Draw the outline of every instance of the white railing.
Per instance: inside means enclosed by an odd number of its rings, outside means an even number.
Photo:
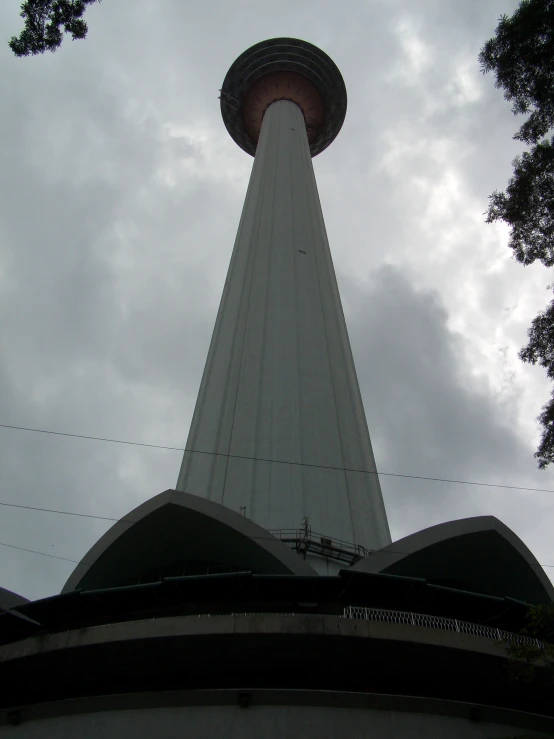
[[[412,626],[418,626],[472,635],[510,644],[531,646],[541,650],[545,648],[546,644],[538,639],[488,626],[437,616],[408,612],[361,607],[348,606],[343,609],[342,618],[348,619],[401,624]],[[247,612],[225,613],[208,613],[198,614],[198,618],[217,616],[247,617],[251,616],[262,617],[301,617],[307,615],[289,612]],[[323,616],[324,614],[308,614]]]
[[[377,609],[373,608],[348,606],[344,608],[343,618],[380,622],[403,624],[411,626],[418,626],[473,635],[513,644],[527,645],[541,649],[545,646],[540,640],[522,635],[479,624],[441,617],[416,613]]]

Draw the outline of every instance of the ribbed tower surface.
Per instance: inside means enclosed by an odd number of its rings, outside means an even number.
[[[371,549],[381,548],[391,541],[367,425],[320,204],[311,158],[325,148],[339,132],[346,111],[346,93],[340,72],[324,53],[306,42],[289,39],[275,39],[256,45],[239,57],[225,78],[221,100],[224,121],[233,138],[246,151],[256,156],[177,485],[179,490],[208,498],[243,514],[269,530],[300,528],[306,516],[312,531]],[[326,573],[327,563],[311,563]]]

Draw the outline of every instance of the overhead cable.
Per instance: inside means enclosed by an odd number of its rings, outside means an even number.
[[[499,488],[522,491],[554,493],[554,489],[539,488],[463,480],[378,471],[364,470],[323,465],[314,465],[305,463],[237,455],[210,452],[199,450],[192,450],[184,448],[102,437],[98,437],[78,434],[4,424],[0,424],[1,428],[47,434],[66,437],[151,448],[183,452],[187,451],[192,453],[226,457],[231,458],[291,465],[369,474],[375,474],[382,476],[464,485]]]

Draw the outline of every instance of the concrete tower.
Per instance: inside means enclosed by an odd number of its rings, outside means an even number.
[[[259,43],[242,54],[229,69],[221,91],[221,107],[224,123],[237,145],[255,157],[251,177],[176,489],[213,500],[243,514],[268,530],[292,530],[303,523],[324,537],[375,550],[391,542],[384,506],[326,232],[311,159],[331,143],[340,130],[346,111],[346,90],[340,72],[329,57],[313,45],[298,40],[278,38]],[[321,571],[328,568],[319,557],[313,564]]]

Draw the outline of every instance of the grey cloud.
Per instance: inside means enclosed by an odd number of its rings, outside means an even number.
[[[491,483],[545,487],[552,486],[552,477],[530,468],[531,444],[523,443],[510,426],[516,426],[514,409],[504,405],[492,394],[484,381],[472,376],[464,361],[463,337],[448,329],[448,315],[437,292],[415,290],[408,276],[389,266],[378,271],[367,287],[348,285],[346,305],[351,339],[379,469],[386,472]],[[393,532],[398,536],[443,521],[470,515],[493,514],[506,521],[531,547],[540,528],[548,529],[546,524],[537,524],[536,513],[549,505],[548,494],[517,494],[504,490],[384,477],[382,481]],[[513,509],[516,500],[521,507]]]

